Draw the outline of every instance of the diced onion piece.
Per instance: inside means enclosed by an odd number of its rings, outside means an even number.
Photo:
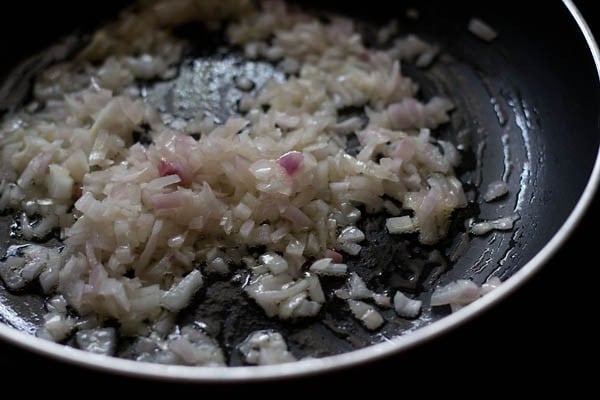
[[[403,216],[399,217],[388,218],[386,221],[386,228],[390,234],[398,234],[411,233],[415,232],[418,228],[413,219],[409,216]]]
[[[391,300],[389,296],[385,295],[386,294],[373,293],[372,296],[373,299],[376,304],[381,307],[387,307],[385,308],[391,307]]]
[[[181,329],[181,335],[170,335],[167,345],[169,352],[175,355],[181,360],[183,364],[199,366],[223,366],[225,362],[222,351],[218,345],[213,339],[203,332],[191,326],[186,326]],[[161,360],[155,360],[155,362],[161,362]],[[173,363],[171,360],[167,362]]]
[[[252,209],[245,204],[243,203],[239,203],[233,210],[233,212],[234,216],[242,220],[248,220],[252,214]]]
[[[44,316],[44,321],[43,330],[38,332],[43,336],[51,340],[58,342],[63,340],[68,337],[71,333],[75,326],[74,320],[58,313],[52,312]]]
[[[303,154],[297,151],[291,151],[281,156],[278,160],[277,159],[278,164],[282,166],[287,173],[287,174],[291,176],[295,174],[300,168],[304,159]]]
[[[327,258],[331,258],[334,263],[342,263],[343,261],[343,255],[338,252],[334,250],[329,249],[324,252],[324,257]]]
[[[283,217],[295,224],[301,227],[313,227],[313,221],[303,212],[298,208],[292,205],[289,205],[282,214],[282,218]]]
[[[355,256],[359,254],[362,248],[362,246],[358,244],[349,242],[345,242],[347,243],[342,244],[340,248],[343,251],[350,255]]]
[[[468,26],[468,30],[473,34],[483,40],[488,42],[492,41],[497,38],[498,34],[493,28],[479,18],[473,18],[469,20]]]
[[[361,230],[354,226],[351,226],[344,228],[338,237],[338,241],[341,243],[359,243],[365,239],[365,235]]]
[[[401,292],[397,291],[394,297],[394,308],[397,314],[402,317],[409,318],[413,318],[417,317],[421,310],[422,304],[421,300],[414,300],[408,297]]]
[[[270,271],[275,275],[280,274],[288,270],[288,262],[284,258],[277,254],[272,252],[261,255],[259,259],[262,264],[269,268]]]
[[[183,165],[180,161],[176,160],[168,160],[163,157],[158,164],[158,171],[160,176],[163,177],[174,175],[179,176],[182,186],[189,186],[193,180],[193,176],[187,167]]]
[[[347,281],[347,289],[339,289],[334,292],[339,297],[343,299],[365,299],[373,297],[373,292],[369,290],[362,278],[356,273],[352,272],[349,277]]]
[[[321,308],[321,303],[314,301],[303,300],[294,310],[293,316],[299,318],[312,317],[316,316],[319,312]]]
[[[229,273],[230,269],[228,264],[223,257],[215,257],[215,258],[207,262],[206,271],[212,273],[225,274]]]
[[[496,276],[489,278],[481,287],[481,294],[482,296],[492,291],[497,288],[501,284],[501,280],[497,277]]]
[[[488,233],[493,230],[507,231],[513,229],[515,222],[521,217],[516,213],[511,215],[493,220],[479,222],[471,224],[470,228],[470,232],[475,235],[484,235]]]
[[[87,157],[85,153],[80,149],[78,149],[71,154],[63,163],[64,167],[68,169],[70,176],[78,182],[82,182],[85,174],[89,171],[89,167]]]
[[[309,268],[310,271],[320,275],[339,276],[344,276],[347,272],[347,264],[339,264],[333,263],[332,258],[324,258],[315,261]]]
[[[308,293],[311,299],[318,303],[324,303],[326,299],[319,279],[317,276],[311,274],[307,279],[309,283]]]
[[[238,89],[244,91],[249,91],[253,89],[255,85],[253,81],[250,79],[244,76],[237,76],[235,79],[235,84]]]
[[[162,295],[160,303],[166,309],[173,312],[178,312],[187,306],[196,292],[203,286],[203,280],[201,272],[198,270],[193,270],[177,284],[168,291]]]
[[[253,332],[237,347],[244,357],[244,361],[248,364],[259,365],[268,365],[277,364],[295,361],[295,357],[288,351],[287,346],[283,337],[280,333],[270,330],[263,330]]]
[[[56,164],[51,164],[49,167],[49,171],[47,181],[48,193],[52,198],[59,199],[68,199],[72,197],[73,193],[73,186],[74,182],[69,173],[69,170]]]
[[[78,347],[83,350],[97,354],[109,355],[113,355],[116,349],[117,341],[115,328],[109,328],[82,330],[78,331],[75,335],[75,339]]]
[[[431,297],[431,306],[452,305],[461,305],[463,306],[469,304],[479,298],[481,295],[479,286],[470,280],[459,280],[449,283],[448,285],[436,288]]]
[[[304,279],[295,281],[287,274],[276,276],[267,273],[260,276],[249,285],[245,287],[245,292],[260,305],[268,316],[272,316],[279,315],[280,310],[279,307],[280,303],[288,300],[308,290],[311,285],[308,279]],[[288,317],[294,316],[290,314]]]
[[[505,182],[501,181],[494,181],[489,183],[485,192],[483,195],[483,199],[487,202],[490,202],[494,200],[503,196],[508,193],[508,186]]]
[[[306,292],[301,292],[281,302],[278,307],[278,317],[284,319],[288,319],[295,315],[295,311],[302,303],[306,301],[308,296]]]
[[[357,319],[361,321],[366,328],[370,330],[375,330],[379,328],[384,322],[383,317],[376,311],[374,307],[368,304],[361,301],[355,300],[348,300],[348,304],[352,313]]]
[[[24,288],[27,282],[21,275],[22,269],[26,264],[26,260],[21,257],[16,257],[8,257],[6,261],[0,263],[0,277],[9,289],[14,290],[19,290]]]

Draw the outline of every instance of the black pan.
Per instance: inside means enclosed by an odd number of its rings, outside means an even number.
[[[498,290],[451,316],[446,311],[426,312],[415,322],[398,321],[383,332],[389,336],[419,329],[401,338],[340,355],[272,368],[266,367],[225,370],[181,367],[165,370],[161,367],[118,360],[108,360],[41,341],[17,331],[32,331],[43,311],[42,300],[34,295],[13,295],[0,286],[0,319],[12,328],[0,324],[0,336],[18,345],[77,363],[130,374],[196,380],[227,380],[296,375],[356,364],[394,353],[440,334],[480,313],[512,292],[539,269],[557,250],[572,230],[589,204],[598,181],[599,113],[598,50],[582,19],[570,1],[546,4],[542,15],[537,8],[528,8],[511,1],[475,5],[452,2],[396,2],[392,4],[375,1],[366,16],[363,7],[319,2],[321,8],[338,10],[365,21],[365,37],[377,26],[393,17],[403,21],[403,29],[440,45],[443,51],[436,65],[424,71],[406,64],[404,72],[420,83],[424,97],[442,92],[454,100],[459,111],[454,113],[452,123],[440,131],[441,136],[464,129],[472,133],[463,178],[474,186],[484,188],[487,183],[505,177],[511,194],[500,202],[488,204],[477,198],[465,217],[492,218],[517,211],[521,217],[513,231],[474,238],[466,250],[457,253],[458,237],[449,240],[436,249],[453,260],[438,280],[433,266],[413,287],[400,287],[422,293],[423,299],[437,285],[459,278],[470,278],[480,284],[493,274],[506,282]],[[102,15],[79,4],[62,14],[60,4],[41,5],[40,20],[28,21],[46,34],[26,36],[16,44],[3,30],[0,40],[9,55],[0,66],[5,83],[0,92],[0,106],[6,111],[26,98],[31,79],[37,69],[62,58],[85,40],[85,35],[71,36],[64,46],[40,53],[25,63],[20,63],[78,27],[83,34],[105,16],[114,13],[112,2],[102,10]],[[324,324],[281,326],[272,321],[265,322],[259,311],[241,299],[233,306],[243,324],[242,330],[233,333],[225,344],[232,347],[252,329],[275,327],[297,337],[289,344],[297,354],[329,356],[381,341],[337,316],[335,307],[329,311],[332,324],[345,328],[333,335]],[[370,245],[350,267],[356,270],[379,268],[385,272],[387,263],[403,259],[397,249],[399,244],[385,237],[372,237],[383,245]],[[482,18],[500,32],[499,38],[490,44],[466,32],[467,21],[474,16]],[[212,43],[207,40],[190,50],[190,57],[205,57]],[[404,18],[406,7],[420,9],[421,18],[416,22]],[[205,105],[228,113],[227,104],[234,104],[234,99],[224,98],[216,104]],[[214,311],[199,307],[184,318],[203,318]],[[5,231],[0,233],[4,247],[8,242]],[[45,15],[56,15],[51,24]],[[209,62],[218,63],[218,59],[208,58]],[[370,221],[377,225],[377,215]],[[11,216],[5,216],[5,227]]]

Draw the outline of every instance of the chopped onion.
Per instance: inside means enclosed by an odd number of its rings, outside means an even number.
[[[298,208],[290,204],[281,215],[288,220],[297,225],[301,227],[309,227],[313,226],[313,221],[303,212]]]
[[[436,288],[431,298],[431,306],[450,305],[453,312],[469,304],[498,287],[501,283],[500,279],[496,277],[492,277],[484,284],[480,287],[472,281],[466,280],[460,280],[454,281],[445,286]]]
[[[384,294],[373,293],[372,297],[374,301],[378,306],[387,308],[391,307],[391,298],[388,296]]]
[[[309,285],[308,291],[309,297],[318,303],[324,303],[326,299],[321,285],[318,277],[310,274],[307,278]]]
[[[488,233],[493,230],[497,230],[504,231],[513,229],[515,222],[521,217],[516,213],[511,215],[493,220],[486,221],[474,223],[470,224],[470,232],[475,235],[484,235]]]
[[[295,361],[295,357],[288,351],[285,341],[280,333],[269,330],[262,330],[253,332],[247,336],[245,340],[237,347],[244,357],[244,361],[248,364],[261,365],[268,365],[277,364]]]
[[[52,312],[45,315],[43,319],[44,319],[43,331],[39,331],[39,335],[52,341],[59,342],[68,337],[71,333],[75,326],[75,322],[70,318],[55,312]]]
[[[347,301],[351,311],[354,316],[362,322],[367,329],[372,330],[378,329],[384,322],[384,320],[380,314],[375,310],[375,308],[361,301],[351,299]]]
[[[201,272],[198,269],[191,272],[177,284],[168,291],[162,295],[160,302],[161,306],[171,311],[175,312],[179,311],[187,306],[196,292],[203,286],[203,280]]]
[[[436,46],[433,46],[418,56],[416,61],[415,64],[416,66],[422,68],[426,68],[430,66],[439,53],[440,49]]]
[[[335,251],[336,250],[327,249],[324,253],[324,258],[330,258],[334,263],[338,263],[338,264],[343,262],[343,255]]]
[[[496,276],[489,278],[481,287],[481,294],[482,296],[488,293],[497,288],[501,284],[501,280],[497,277]]]
[[[490,202],[505,195],[508,191],[508,186],[505,182],[501,181],[494,181],[489,183],[485,192],[483,195],[483,199],[487,202]]]
[[[191,173],[183,166],[181,162],[177,161],[170,161],[163,158],[160,161],[157,166],[159,174],[162,177],[173,175],[177,175],[180,179],[181,185],[187,186],[191,183],[192,179]]]
[[[340,249],[350,255],[355,256],[359,254],[362,248],[362,246],[355,243],[349,242],[344,242],[340,247]]]
[[[26,260],[21,257],[8,257],[6,261],[0,263],[0,277],[7,287],[13,290],[19,290],[25,287],[27,282],[22,276],[21,272],[26,264]]]
[[[473,18],[469,20],[468,26],[468,30],[473,34],[483,40],[489,42],[494,40],[498,35],[496,31],[490,26],[478,18]]]
[[[441,49],[413,35],[395,39],[397,24],[392,22],[377,33],[381,46],[369,49],[350,19],[334,17],[326,23],[312,14],[276,1],[256,7],[246,0],[162,1],[142,2],[96,32],[80,54],[43,70],[35,79],[32,104],[3,115],[4,136],[0,142],[0,159],[3,175],[0,185],[0,209],[19,212],[22,239],[45,239],[51,232],[59,232],[65,249],[26,249],[6,256],[0,264],[0,276],[8,287],[19,291],[37,279],[45,293],[56,293],[39,334],[52,340],[64,340],[74,333],[73,344],[96,353],[113,354],[115,338],[105,321],[116,320],[120,334],[134,338],[130,358],[148,361],[197,365],[224,365],[225,357],[215,340],[199,329],[177,326],[178,313],[189,305],[203,285],[203,272],[213,281],[241,268],[236,278],[251,275],[242,290],[270,317],[293,320],[318,316],[327,299],[320,280],[347,275],[345,287],[334,292],[348,301],[353,314],[371,330],[385,322],[375,307],[357,300],[364,300],[381,307],[392,307],[389,292],[373,293],[357,273],[349,273],[343,254],[357,257],[363,250],[371,225],[361,221],[364,213],[388,212],[387,229],[392,234],[418,232],[420,242],[430,246],[446,237],[452,213],[468,203],[455,171],[461,156],[450,141],[438,140],[431,130],[450,121],[452,101],[434,95],[424,102],[417,99],[419,86],[401,71],[404,62],[427,68]],[[226,57],[215,61],[231,81],[241,114],[225,118],[210,107],[198,114],[196,101],[187,102],[187,96],[218,94],[203,74],[206,59],[180,66],[185,43],[172,33],[178,25],[197,22],[224,33],[231,44],[244,50],[247,58],[261,59],[239,68]],[[292,357],[284,351],[272,356],[260,340],[250,351],[258,351],[256,364],[278,362]],[[417,302],[396,294],[394,301],[398,313],[413,315]],[[172,105],[163,103],[170,86],[175,88]],[[199,83],[209,92],[194,95]]]
[[[290,176],[294,175],[300,168],[304,159],[303,154],[297,151],[291,151],[279,157],[277,161],[279,165],[281,165]]]
[[[414,233],[417,229],[417,226],[413,220],[410,216],[403,216],[399,217],[388,218],[386,221],[386,227],[389,233],[394,234]]]
[[[57,199],[67,199],[72,198],[74,181],[71,177],[69,171],[63,167],[52,163],[49,167],[49,171],[47,179],[48,193],[50,197]]]
[[[260,276],[249,285],[245,287],[245,291],[262,307],[268,316],[273,316],[277,315],[284,318],[291,318],[297,315],[296,310],[305,310],[301,305],[306,302],[306,297],[304,297],[311,287],[311,283],[308,279],[304,279],[296,281],[286,274],[282,274],[275,276],[268,273]],[[318,312],[320,308],[310,306],[310,310],[314,315]]]
[[[372,298],[373,292],[367,288],[366,284],[358,274],[354,272],[352,272],[349,277],[347,283],[347,289],[339,289],[334,292],[339,297],[343,299],[361,299]]]
[[[338,242],[342,243],[358,243],[364,240],[365,236],[363,232],[359,228],[352,226],[344,228],[338,237]]]
[[[181,329],[181,334],[170,337],[167,346],[169,351],[180,359],[182,363],[187,365],[208,366],[220,366],[224,365],[224,357],[222,351],[214,340],[203,332],[191,326],[187,326]]]
[[[116,349],[117,341],[116,332],[114,328],[101,328],[103,329],[80,330],[75,335],[75,339],[78,347],[83,350],[98,354],[113,355]]]
[[[387,113],[391,126],[395,129],[435,128],[439,125],[449,121],[448,111],[452,110],[454,106],[449,100],[437,97],[433,97],[427,104],[423,104],[412,98],[405,98],[399,103],[392,104],[387,108]]]
[[[448,285],[436,288],[431,297],[431,306],[437,306],[450,304],[461,305],[465,305],[469,304],[480,297],[480,288],[473,282],[469,280],[458,280],[448,284]]]
[[[275,275],[288,271],[288,264],[286,260],[278,254],[269,252],[264,254],[259,257],[260,262],[267,267],[268,267],[271,272]]]
[[[409,318],[413,318],[417,317],[421,310],[422,302],[419,300],[414,300],[408,297],[401,292],[397,291],[394,297],[394,308],[397,314],[402,317]]]
[[[229,264],[221,257],[215,257],[215,258],[207,262],[206,271],[209,273],[215,273],[224,275],[230,272]]]
[[[244,91],[249,91],[253,89],[255,85],[253,81],[250,79],[244,76],[237,76],[235,79],[235,84],[238,89]]]
[[[332,262],[334,261],[330,258],[324,258],[316,261],[310,266],[309,270],[319,275],[344,276],[347,272],[347,264],[337,264]]]

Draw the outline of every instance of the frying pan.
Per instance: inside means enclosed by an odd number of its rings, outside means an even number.
[[[436,281],[427,277],[419,283],[423,298],[437,285],[459,278],[470,278],[480,284],[493,275],[505,280],[499,288],[476,302],[451,315],[444,311],[428,312],[411,325],[396,326],[397,332],[407,334],[354,351],[273,367],[238,367],[225,370],[144,364],[118,359],[108,359],[37,339],[31,335],[43,304],[38,297],[26,295],[14,296],[0,286],[0,337],[16,345],[67,361],[130,375],[200,381],[246,380],[301,375],[355,365],[399,352],[442,334],[486,310],[511,293],[543,266],[570,234],[590,203],[600,175],[598,152],[600,141],[598,122],[600,99],[598,76],[599,53],[589,30],[571,0],[544,5],[543,17],[539,11],[510,1],[475,5],[452,2],[387,3],[374,1],[367,17],[363,8],[345,4],[339,11],[367,21],[366,27],[381,24],[391,17],[400,18],[406,24],[405,29],[441,46],[443,51],[435,65],[424,71],[406,66],[404,72],[420,83],[424,97],[442,92],[458,104],[452,122],[440,135],[463,129],[471,133],[471,164],[465,169],[463,179],[481,188],[504,175],[510,187],[510,195],[498,203],[486,204],[477,199],[476,217],[491,218],[518,211],[520,219],[512,232],[496,233],[472,239],[466,251],[453,252],[459,244],[450,240],[442,250],[458,258]],[[28,59],[61,36],[83,26],[82,32],[88,31],[99,19],[114,12],[112,2],[98,15],[82,7],[63,14],[60,7],[38,15],[53,15],[52,22],[44,17],[34,23],[45,35],[23,37],[17,45],[3,31],[0,40],[8,56],[0,67],[5,84],[0,92],[0,105],[6,110],[26,98],[28,81],[36,68],[64,57],[70,44]],[[496,41],[488,44],[470,35],[465,28],[471,16],[481,17],[501,33]],[[374,269],[380,267],[393,247],[392,243],[384,248],[368,247],[366,254],[351,267],[358,268],[369,262]],[[344,341],[308,335],[307,346],[320,345],[326,354],[351,350]],[[419,8],[421,17],[417,23],[402,19],[407,6]],[[372,340],[354,328],[352,334],[367,344]],[[321,3],[319,7],[336,8],[335,3]],[[315,329],[295,326],[287,329]],[[78,15],[77,22],[67,15]]]

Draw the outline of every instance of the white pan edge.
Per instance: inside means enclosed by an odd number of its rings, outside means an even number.
[[[293,363],[270,366],[229,367],[205,367],[171,366],[139,362],[94,354],[41,339],[15,329],[0,322],[0,339],[30,351],[52,358],[84,367],[117,374],[160,380],[199,382],[225,382],[291,378],[331,371],[373,361],[408,349],[444,334],[484,312],[513,292],[543,267],[567,240],[583,217],[590,206],[600,182],[600,148],[592,172],[583,194],[570,215],[555,235],[528,263],[496,289],[475,302],[450,315],[406,335],[361,349],[338,355],[315,359],[302,360]],[[589,27],[572,0],[562,0],[584,36],[594,61],[599,79],[600,79],[600,51]]]

